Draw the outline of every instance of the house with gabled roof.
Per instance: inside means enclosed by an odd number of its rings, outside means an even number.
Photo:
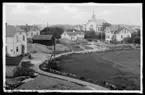
[[[8,25],[6,23],[6,54],[9,56],[14,57],[19,55],[23,55],[23,54],[27,53],[27,36],[25,31],[16,26]]]
[[[105,40],[106,42],[110,42],[114,39],[112,38],[115,37],[116,41],[120,41],[120,42],[124,40],[124,38],[131,37],[131,34],[132,32],[129,28],[120,26],[118,25],[111,25],[110,27],[106,27],[105,30]]]
[[[30,26],[31,25],[19,25],[20,28],[24,30],[25,30],[25,31],[27,34],[27,38],[33,38],[34,35],[40,35],[40,30],[38,26],[34,25]]]
[[[73,41],[75,41],[79,39],[84,39],[84,32],[79,32],[81,31],[77,32],[76,30],[66,30],[63,34],[62,32],[61,38],[63,38]]]

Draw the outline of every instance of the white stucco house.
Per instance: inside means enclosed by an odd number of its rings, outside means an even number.
[[[120,42],[124,40],[124,38],[131,37],[131,35],[132,31],[129,29],[125,27],[121,27],[117,25],[113,25],[109,27],[106,27],[105,32],[105,41],[108,42],[112,41],[114,36],[117,42],[118,40]]]
[[[31,26],[27,25],[20,25],[19,27],[24,30],[25,30],[25,31],[27,34],[27,38],[33,38],[35,34],[36,35],[40,35],[40,28],[39,27],[35,25]]]
[[[25,31],[16,26],[6,25],[6,54],[9,56],[13,57],[27,53],[27,36]]]
[[[101,29],[103,25],[103,23],[106,23],[106,21],[102,19],[96,19],[96,17],[94,13],[94,11],[91,19],[90,21],[89,19],[87,23],[82,25],[84,31],[96,31],[94,32],[98,33],[102,32],[102,29]]]
[[[62,33],[61,38],[63,38],[73,41],[75,41],[79,39],[84,39],[84,32],[76,32],[75,30],[67,31],[69,30],[65,31],[66,32]]]

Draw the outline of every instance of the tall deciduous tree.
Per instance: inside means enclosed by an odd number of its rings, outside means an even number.
[[[105,28],[111,26],[111,24],[106,22],[107,23],[103,23],[101,30],[104,31]]]
[[[41,35],[50,35],[50,34],[57,38],[60,38],[62,33],[64,32],[63,28],[57,27],[47,27],[42,30],[40,32]]]

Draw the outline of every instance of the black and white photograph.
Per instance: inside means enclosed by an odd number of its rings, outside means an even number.
[[[3,3],[3,32],[3,86],[4,92],[84,92],[98,92],[107,93],[105,92],[122,93],[126,92],[129,93],[143,93],[143,64],[142,60],[143,54],[143,35],[142,26],[143,22],[142,9],[142,3],[73,3],[14,3]]]

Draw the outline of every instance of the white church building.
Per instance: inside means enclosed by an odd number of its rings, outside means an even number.
[[[94,12],[93,10],[92,18],[90,20],[89,19],[87,23],[83,25],[83,30],[86,31],[94,31],[98,33],[99,33],[103,30],[101,30],[103,23],[106,23],[106,21],[102,19],[96,19],[96,17]]]

